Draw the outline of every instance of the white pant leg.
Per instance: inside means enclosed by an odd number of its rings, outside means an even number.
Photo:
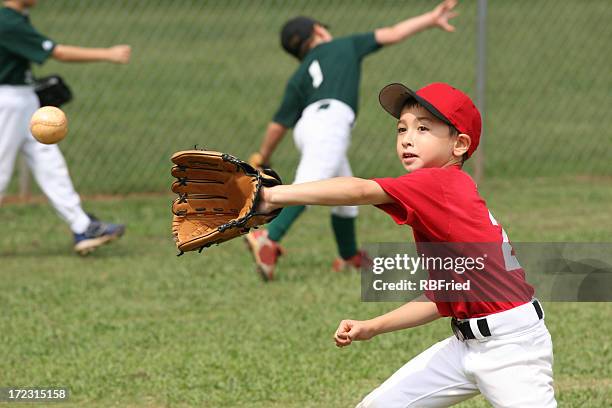
[[[337,139],[335,134],[328,129],[326,129],[319,123],[315,121],[301,121],[300,126],[295,128],[294,135],[299,150],[301,154],[300,161],[296,172],[296,176],[293,184],[297,184],[306,182],[323,180],[331,178],[339,173],[340,165],[345,158],[348,145],[347,141]]]
[[[37,142],[32,136],[30,140],[26,141],[23,148],[25,157],[34,177],[45,195],[47,196],[52,205],[63,220],[67,222],[73,232],[80,233],[84,232],[91,221],[82,208],[80,198],[74,188],[62,153],[57,145],[47,145]]]
[[[331,178],[339,174],[342,166],[347,159],[346,155],[350,142],[350,133],[354,115],[350,107],[340,101],[332,100],[324,100],[312,104],[304,110],[302,116],[294,128],[294,141],[301,154],[300,162],[297,169],[294,184]]]
[[[448,407],[472,397],[478,394],[478,390],[472,379],[467,376],[463,366],[463,361],[467,350],[464,344],[452,336],[434,345],[417,356],[407,363],[381,385],[364,398],[357,408],[396,408],[419,407]]]
[[[355,117],[354,113],[349,106],[337,100],[330,99],[316,102],[306,108],[294,129],[294,141],[301,154],[300,162],[297,169],[294,184],[327,179],[340,176],[353,176],[348,159],[347,153],[350,143],[351,130]],[[357,207],[333,207],[331,212],[339,216],[357,217]]]
[[[5,87],[6,92],[0,92],[0,105],[3,104],[4,97],[9,97],[12,102],[12,114],[10,136],[20,141],[16,151],[14,144],[10,142],[11,154],[7,154],[7,164],[4,164],[4,157],[0,151],[1,164],[2,168],[7,167],[12,153],[12,162],[10,166],[11,172],[14,165],[16,152],[21,148],[29,168],[40,187],[62,219],[68,223],[72,231],[78,233],[84,232],[88,227],[90,220],[81,207],[80,198],[74,189],[65,161],[57,145],[44,145],[35,140],[29,130],[29,122],[32,115],[39,106],[38,98],[32,89],[27,87]],[[2,180],[8,176],[2,175]]]
[[[470,371],[474,376],[478,387],[485,398],[495,407],[517,408],[522,407],[552,408],[557,406],[554,394],[553,381],[553,356],[552,341],[543,319],[533,327],[523,332],[491,339],[482,343],[472,339],[468,342],[470,350],[467,365]]]
[[[358,215],[358,206],[336,206],[331,209],[332,214],[342,217],[349,218],[356,218]],[[352,172],[350,164],[348,159],[345,154],[339,167],[338,172],[335,176],[344,177],[352,177]]]
[[[16,87],[2,85],[0,88],[0,201],[10,181],[13,171],[16,158],[25,140],[25,133],[23,129],[23,123],[29,122],[28,111],[28,100],[20,97],[22,93],[27,93],[27,88],[21,87],[25,92],[15,91]]]
[[[295,143],[301,154],[300,162],[297,169],[294,184],[328,179],[334,177],[342,176],[351,177],[352,173],[347,153],[350,143],[351,128],[355,117],[350,107],[339,101],[333,100],[327,100],[314,103],[305,109],[301,118],[296,125],[294,131]],[[348,218],[355,218],[358,214],[358,206],[341,206],[332,208],[332,214]],[[327,107],[324,109],[320,109],[321,104]]]

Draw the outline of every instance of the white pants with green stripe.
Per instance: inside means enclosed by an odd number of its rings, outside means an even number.
[[[24,86],[0,85],[0,202],[11,178],[18,153],[22,152],[28,166],[40,187],[62,219],[68,223],[74,233],[83,233],[88,227],[90,220],[81,207],[80,197],[75,191],[63,156],[57,145],[48,145],[42,144],[35,140],[28,129],[31,116],[39,108],[39,101],[32,87]]]
[[[348,160],[347,153],[350,143],[351,131],[355,118],[353,110],[346,103],[332,99],[324,99],[316,102],[308,106],[303,112],[294,129],[294,141],[301,154],[300,162],[295,177],[294,184],[323,180],[335,177],[352,176],[350,164]],[[339,216],[355,218],[359,211],[356,206],[340,206],[332,208],[332,213]]]

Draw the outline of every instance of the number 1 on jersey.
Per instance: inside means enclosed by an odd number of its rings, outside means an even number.
[[[312,79],[312,85],[315,89],[318,88],[323,81],[323,74],[319,63],[318,60],[314,60],[310,65],[308,69],[308,71]]]

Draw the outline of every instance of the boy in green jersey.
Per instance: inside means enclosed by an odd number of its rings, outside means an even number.
[[[357,114],[359,85],[363,58],[384,46],[398,43],[421,31],[436,27],[448,32],[454,31],[448,20],[457,15],[452,11],[456,4],[456,0],[446,0],[429,12],[371,32],[338,38],[333,38],[326,26],[311,18],[297,17],[287,22],[280,33],[283,49],[300,61],[300,65],[288,81],[282,102],[268,127],[259,151],[252,156],[251,164],[258,166],[268,163],[274,150],[289,128],[294,128],[294,139],[301,156],[295,177],[294,184],[353,175],[347,156],[352,128]],[[275,266],[282,249],[279,242],[306,206],[292,206],[284,209],[266,230],[257,230],[247,235],[246,239],[255,260],[258,272],[265,281],[273,279]],[[355,233],[356,206],[338,206],[331,209],[331,221],[340,256],[333,262],[333,270],[340,271],[349,267],[359,267],[367,255],[358,249]]]

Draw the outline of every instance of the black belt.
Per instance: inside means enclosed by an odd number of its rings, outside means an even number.
[[[470,322],[468,320],[464,321],[460,321],[453,317],[451,320],[451,327],[455,335],[459,340],[463,341],[469,339],[477,339],[473,332],[470,326]],[[487,317],[476,319],[477,326],[481,334],[485,337],[490,337],[491,333],[487,321]],[[537,300],[533,300],[532,304],[537,314],[539,319],[543,319],[543,311],[540,304]]]

